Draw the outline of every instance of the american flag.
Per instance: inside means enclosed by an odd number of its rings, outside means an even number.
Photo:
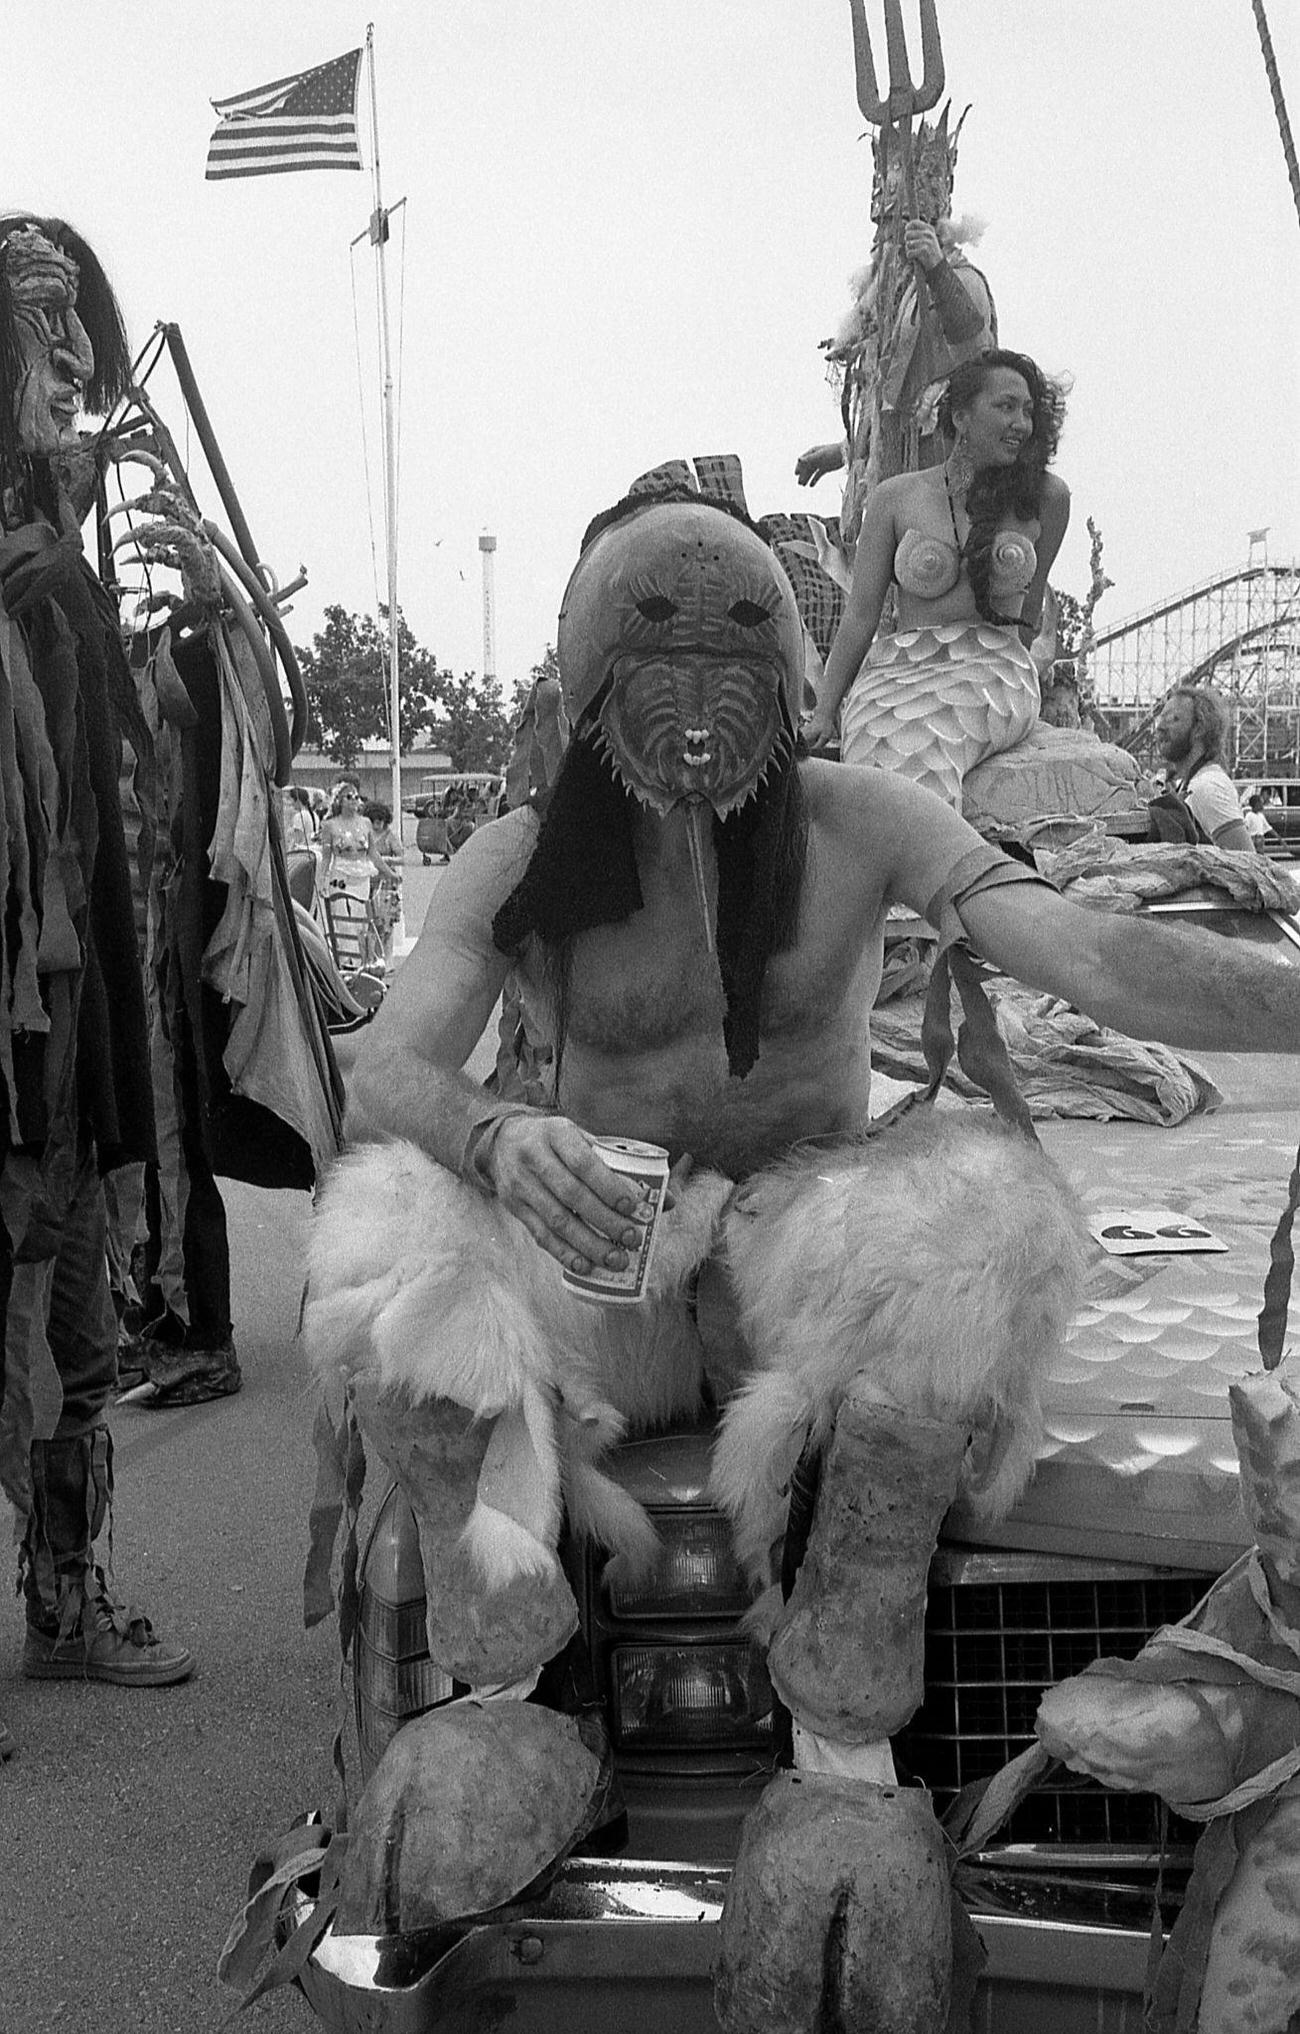
[[[211,104],[221,120],[211,138],[206,167],[206,180],[314,169],[362,169],[357,140],[356,103],[362,51],[360,47],[320,66]]]

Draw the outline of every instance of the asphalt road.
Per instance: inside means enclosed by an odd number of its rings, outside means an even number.
[[[227,1185],[236,1340],[245,1386],[236,1398],[163,1413],[124,1403],[112,1413],[117,1479],[113,1555],[121,1592],[197,1655],[195,1678],[175,1690],[133,1691],[75,1683],[26,1683],[18,1674],[23,1610],[6,1588],[0,1599],[0,1709],[21,1749],[0,1772],[0,2034],[216,2034],[236,2002],[214,1970],[259,1845],[313,1807],[328,1812],[335,1793],[330,1745],[351,1704],[340,1678],[336,1621],[304,1631],[300,1587],[314,1474],[312,1390],[296,1333],[310,1197]],[[258,2002],[242,2020],[252,2034],[309,2033],[318,2024],[296,1991]],[[416,931],[438,875],[408,849],[407,926]]]

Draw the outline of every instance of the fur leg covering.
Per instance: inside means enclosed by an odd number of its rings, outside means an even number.
[[[1082,1214],[1064,1179],[1044,1153],[1004,1127],[971,1114],[917,1109],[882,1134],[829,1150],[804,1150],[758,1174],[734,1197],[724,1223],[724,1247],[758,1372],[728,1404],[715,1454],[713,1492],[736,1522],[738,1550],[754,1578],[771,1581],[770,1550],[783,1532],[786,1489],[805,1440],[824,1441],[850,1380],[858,1371],[882,1399],[926,1419],[963,1421],[974,1436],[963,1473],[984,1516],[1009,1509],[1031,1474],[1041,1430],[1040,1377],[1061,1343],[1078,1299],[1087,1243]]]
[[[357,1415],[368,1445],[383,1461],[407,1497],[416,1518],[425,1584],[425,1614],[430,1656],[436,1666],[473,1689],[487,1690],[520,1680],[558,1652],[578,1626],[575,1597],[552,1550],[502,1516],[503,1533],[490,1580],[480,1565],[481,1542],[470,1540],[466,1526],[478,1509],[478,1492],[498,1426],[445,1399],[412,1402],[402,1392],[382,1392],[364,1375],[353,1384]],[[518,1565],[511,1572],[505,1561],[512,1552]]]
[[[471,1499],[463,1505],[458,1539],[481,1582],[498,1591],[559,1575],[553,1550],[565,1502],[573,1523],[636,1563],[653,1554],[655,1538],[647,1517],[597,1465],[629,1420],[648,1424],[695,1405],[700,1388],[700,1349],[683,1294],[690,1273],[708,1252],[729,1183],[710,1173],[694,1176],[659,1232],[650,1294],[640,1306],[604,1309],[576,1297],[563,1286],[559,1267],[510,1215],[408,1143],[362,1146],[342,1160],[321,1192],[312,1231],[304,1335],[310,1360],[326,1389],[366,1383],[364,1425],[391,1403],[409,1425],[419,1408],[448,1428],[460,1450],[472,1428],[479,1451]]]
[[[715,2008],[723,2034],[808,2034],[808,2030],[860,2030],[863,2034],[935,2034],[949,2025],[952,1955],[951,1898],[943,1838],[924,1790],[880,1787],[829,1777],[783,1772],[771,1782],[745,1824],[723,1911],[715,1976]]]

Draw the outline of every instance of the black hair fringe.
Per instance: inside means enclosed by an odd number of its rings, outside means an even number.
[[[570,743],[543,815],[538,841],[523,877],[494,917],[492,931],[497,950],[517,959],[529,937],[538,941],[543,978],[555,1008],[554,1062],[557,1097],[567,1031],[572,957],[575,939],[599,925],[624,922],[643,906],[633,835],[634,801],[597,745],[593,726]],[[807,818],[795,746],[785,737],[758,792],[743,807],[712,825],[718,868],[718,962],[726,1003],[724,1034],[730,1073],[743,1079],[758,1059],[762,988],[770,955],[794,944],[807,848]]]

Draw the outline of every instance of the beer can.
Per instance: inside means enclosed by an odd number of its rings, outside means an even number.
[[[626,1178],[636,1191],[638,1204],[629,1221],[640,1229],[640,1245],[627,1250],[629,1261],[624,1270],[614,1270],[597,1263],[582,1275],[564,1268],[563,1283],[577,1295],[592,1302],[608,1304],[634,1304],[644,1298],[658,1221],[669,1174],[669,1154],[665,1148],[636,1140],[593,1135],[591,1141],[603,1162],[614,1172]]]

